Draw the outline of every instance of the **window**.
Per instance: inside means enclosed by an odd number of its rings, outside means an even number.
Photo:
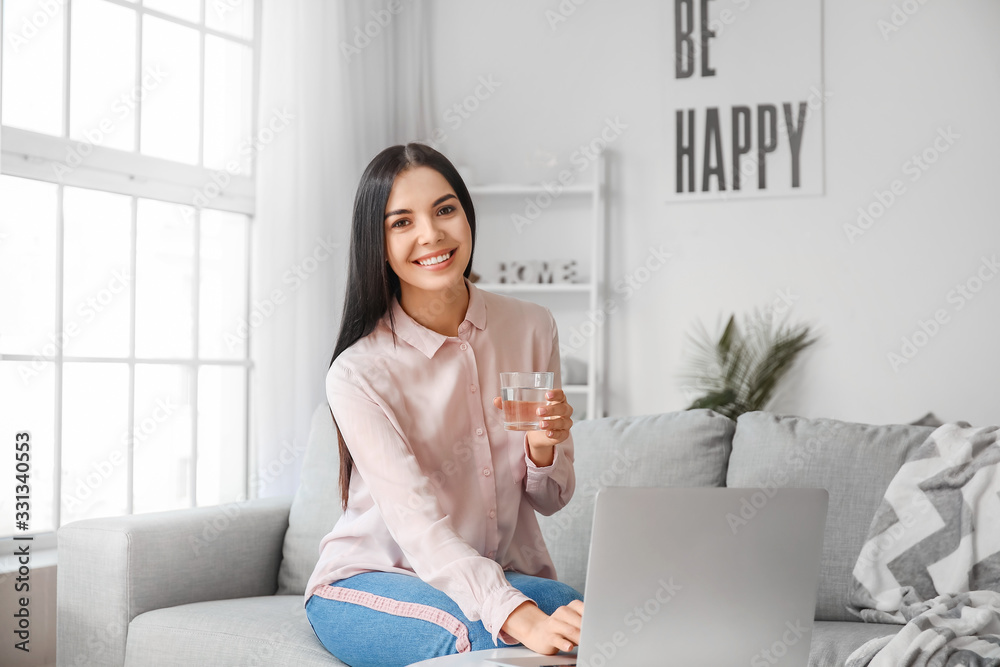
[[[1,0],[3,44],[0,101],[0,436],[7,442],[0,456],[0,473],[8,489],[15,474],[14,433],[31,432],[31,499],[28,531],[16,526],[12,511],[0,518],[0,536],[47,533],[78,519],[218,504],[248,497],[250,223],[254,212],[254,167],[259,0]]]

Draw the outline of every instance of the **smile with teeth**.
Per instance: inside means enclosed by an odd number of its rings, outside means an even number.
[[[443,262],[449,259],[456,251],[452,250],[435,257],[423,260],[419,260],[415,262],[423,266],[432,266]]]

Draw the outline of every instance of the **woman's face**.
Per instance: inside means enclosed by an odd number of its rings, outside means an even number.
[[[384,217],[386,253],[389,264],[400,280],[403,292],[409,287],[427,291],[441,291],[463,281],[463,273],[470,260],[472,243],[471,230],[464,211],[452,187],[440,173],[429,167],[421,166],[405,170],[396,176],[386,206]]]

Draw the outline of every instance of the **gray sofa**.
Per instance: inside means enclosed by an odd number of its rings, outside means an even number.
[[[58,666],[293,665],[298,667],[340,665],[317,640],[304,614],[302,593],[318,555],[318,542],[339,517],[336,437],[326,404],[315,411],[299,490],[294,498],[273,498],[206,508],[80,521],[62,527],[58,533]],[[640,486],[823,487],[830,495],[810,666],[843,665],[847,656],[866,640],[895,633],[899,627],[861,623],[846,611],[851,573],[873,516],[890,480],[909,454],[934,429],[922,426],[873,426],[822,419],[783,417],[763,412],[745,414],[736,423],[708,410],[582,421],[575,424],[577,490],[571,504],[553,516],[539,518],[560,579],[584,591],[594,494],[600,486]]]

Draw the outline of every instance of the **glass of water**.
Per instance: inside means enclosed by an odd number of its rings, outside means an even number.
[[[554,372],[501,372],[500,376],[501,384],[501,396],[504,415],[504,426],[505,430],[520,431],[544,430],[544,419],[536,413],[537,409],[547,404],[546,392],[553,389]]]

